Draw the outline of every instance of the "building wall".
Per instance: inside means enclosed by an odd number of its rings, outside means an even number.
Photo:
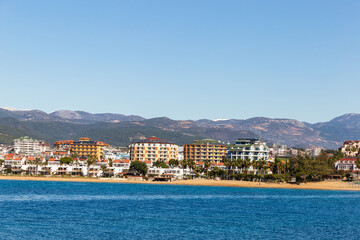
[[[174,143],[154,137],[151,137],[146,139],[133,142],[130,146],[130,157],[131,161],[149,161],[154,164],[156,161],[162,161],[166,162],[172,159],[177,159],[178,155],[178,146]]]
[[[166,143],[168,144],[160,143],[133,143],[130,147],[130,157],[132,161],[150,161],[153,163],[157,161],[163,161],[165,162],[170,160],[171,159],[177,159],[177,154],[178,156],[177,150],[178,146],[176,144],[172,144]]]
[[[77,155],[86,157],[90,155],[94,156],[98,159],[102,159],[104,155],[104,147],[108,144],[106,144],[102,142],[92,141],[88,138],[80,138],[79,141],[75,142],[71,145],[70,152],[73,154],[77,154]]]
[[[223,158],[226,154],[226,145],[213,144],[207,143],[209,144],[199,144],[193,143],[195,144],[188,144],[184,145],[184,159],[192,159],[197,162],[200,161],[202,162],[206,160],[211,160],[209,161],[214,162],[218,163],[221,162]]]
[[[344,146],[340,148],[341,152],[344,153],[345,156],[350,157],[354,157],[358,155],[360,148],[360,141],[345,141],[343,145]]]
[[[41,153],[44,149],[42,142],[38,141],[40,140],[33,139],[29,137],[21,137],[23,138],[15,139],[14,140],[14,149],[15,153],[32,154],[37,154]]]
[[[238,139],[234,145],[230,146],[227,154],[227,158],[236,159],[249,159],[252,161],[260,160],[261,159],[268,160],[269,154],[269,149],[266,144],[255,139]]]

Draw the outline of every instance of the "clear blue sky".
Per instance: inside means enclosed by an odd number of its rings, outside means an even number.
[[[278,118],[291,118],[311,122],[326,121],[345,113],[359,113],[360,65],[360,1],[309,0],[305,1],[257,1],[165,0],[91,1],[87,0],[31,1],[0,0],[0,73],[1,85],[0,106],[24,109],[39,109],[49,112],[62,109],[82,110],[94,113],[108,112],[140,115],[148,118],[166,116],[175,119],[220,119],[237,118],[241,119],[259,116]]]

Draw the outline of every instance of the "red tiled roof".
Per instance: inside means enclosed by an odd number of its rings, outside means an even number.
[[[12,156],[13,157],[17,154],[9,154],[5,155],[5,158],[11,158],[12,160]]]
[[[160,138],[154,137],[150,137],[145,140],[163,140]]]
[[[64,144],[68,145],[69,144],[73,144],[74,140],[61,140],[63,141],[58,141],[53,144],[56,145],[60,145]]]
[[[356,161],[357,159],[358,158],[354,158],[348,157],[349,158],[344,158],[337,160],[340,161]]]

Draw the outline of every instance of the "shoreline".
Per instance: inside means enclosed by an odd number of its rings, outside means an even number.
[[[170,182],[139,181],[136,181],[124,179],[123,180],[119,179],[96,178],[78,177],[55,177],[33,176],[0,176],[0,180],[37,181],[48,181],[71,182],[85,182],[108,183],[117,183],[140,184],[149,184],[172,185],[197,186],[208,186],[231,187],[256,188],[266,188],[289,189],[296,189],[319,190],[330,190],[353,191],[360,191],[360,186],[340,181],[331,181],[313,182],[298,184],[280,183],[276,183],[252,182],[243,181],[225,180],[208,180],[204,179],[182,180],[178,180]]]

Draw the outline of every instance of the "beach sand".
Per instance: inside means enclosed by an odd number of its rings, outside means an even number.
[[[137,181],[133,181],[125,179],[115,179],[99,178],[77,177],[58,177],[22,176],[0,176],[0,180],[20,180],[43,181],[54,181],[77,182],[91,182],[114,183],[124,183],[147,184],[155,184],[178,185],[210,186],[238,187],[265,188],[277,188],[300,189],[306,189],[329,190],[347,190],[360,191],[359,185],[344,182],[340,181],[331,181],[315,182],[298,184],[278,183],[269,183],[249,182],[245,181],[217,180],[196,179],[190,180],[178,180],[170,182]]]

